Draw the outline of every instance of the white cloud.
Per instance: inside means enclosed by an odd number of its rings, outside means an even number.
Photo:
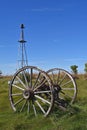
[[[52,12],[55,11],[59,11],[57,12],[64,11],[64,9],[60,8],[35,8],[37,9],[32,9],[33,12],[39,12],[52,11]]]

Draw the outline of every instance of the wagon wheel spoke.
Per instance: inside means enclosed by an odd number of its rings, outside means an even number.
[[[66,92],[60,91],[60,94],[61,92],[64,96],[70,98],[68,99],[72,99],[72,95],[71,97],[70,95],[65,93]]]
[[[33,86],[33,89],[37,86],[40,76],[41,73],[39,73]]]
[[[23,98],[19,99],[16,103],[15,101],[14,105],[15,106],[20,103],[25,99]]]
[[[64,74],[64,75],[61,79],[58,84],[61,85],[65,78],[66,78],[67,74]]]
[[[43,114],[47,113],[45,111],[38,101],[36,99],[36,102],[39,107],[43,113]]]
[[[35,116],[37,116],[37,114],[36,109],[34,104],[33,103],[33,108]]]
[[[67,81],[63,84],[62,85],[58,84],[62,87],[66,86],[72,82],[72,80],[68,80],[70,81]]]
[[[33,76],[32,78],[33,74],[33,69],[31,67],[30,72],[30,86],[32,89],[32,80]]]
[[[52,70],[52,78],[54,85],[55,83],[55,76]]]
[[[24,91],[24,89],[14,84],[12,84],[12,86],[22,91]]]
[[[27,104],[28,104],[27,113],[29,113],[30,109],[30,104],[28,99]]]
[[[22,84],[25,89],[26,87],[26,86],[21,79],[17,76],[16,77],[21,84]]]
[[[56,84],[60,83],[59,82],[60,74],[60,69],[57,73],[57,77]]]
[[[14,93],[12,94],[10,95],[12,96],[20,96],[24,93]]]
[[[47,91],[37,91],[33,93],[38,94],[48,93],[48,94],[52,92],[49,90]]]
[[[62,88],[62,90],[71,90],[71,91],[75,89],[73,88]]]
[[[52,103],[43,98],[37,95],[34,96],[39,99],[44,103],[46,103],[50,105]]]
[[[27,74],[29,74],[25,71],[23,71],[23,73],[25,81],[27,88],[29,86],[28,81],[26,75]]]
[[[34,87],[34,91],[35,91],[45,84],[47,82],[46,79],[43,79],[36,87],[35,89]]]
[[[27,102],[27,101],[26,99],[20,110],[20,112],[22,112]]]

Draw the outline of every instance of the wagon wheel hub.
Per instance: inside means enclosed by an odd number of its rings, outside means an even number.
[[[61,87],[58,85],[54,84],[54,88],[55,92],[59,93],[61,91]]]
[[[34,93],[32,89],[28,89],[23,92],[23,96],[26,100],[31,99],[31,101],[34,97]]]

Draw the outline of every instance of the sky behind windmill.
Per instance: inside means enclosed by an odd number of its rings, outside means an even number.
[[[18,53],[18,49],[19,45],[18,41],[20,38],[20,24],[24,23],[25,27],[24,34],[25,36],[27,52],[29,65],[36,66],[44,70],[47,70],[54,67],[66,69],[66,70],[71,71],[70,68],[71,65],[77,65],[78,67],[78,71],[80,72],[84,72],[84,65],[87,61],[87,0],[13,0],[0,0],[0,70],[5,74],[10,74],[15,72],[17,67]]]

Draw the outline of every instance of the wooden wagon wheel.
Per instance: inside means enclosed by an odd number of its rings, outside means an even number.
[[[77,95],[77,87],[76,83],[74,79],[70,73],[63,69],[58,68],[54,68],[47,71],[47,72],[49,75],[53,83],[54,88],[55,92],[55,102],[62,106],[66,107],[69,103],[70,104],[74,103],[75,100]]]
[[[18,111],[21,112],[25,111],[31,114],[35,114],[35,116],[39,114],[40,113],[46,117],[50,112],[53,106],[54,99],[53,92],[53,87],[50,79],[46,72],[45,72],[41,70],[36,67],[30,66],[25,66],[17,71],[14,75],[12,80],[10,84],[9,93],[10,102],[12,107],[14,111]]]

